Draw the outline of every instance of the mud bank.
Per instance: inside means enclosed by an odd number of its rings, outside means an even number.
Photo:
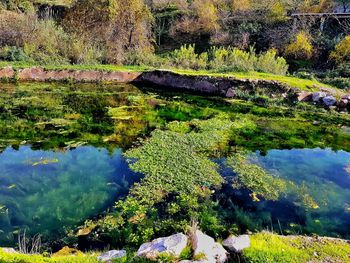
[[[14,70],[12,67],[6,67],[1,69],[0,70],[0,78],[15,79],[21,81],[61,81],[70,80],[78,82],[102,82],[127,83],[132,81],[138,77],[142,73],[138,72],[120,72],[122,71],[107,72],[95,70],[46,70],[40,67],[34,67]]]

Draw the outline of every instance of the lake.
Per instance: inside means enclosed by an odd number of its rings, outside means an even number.
[[[23,83],[18,85],[2,84],[0,90],[0,246],[11,245],[16,242],[18,233],[25,231],[28,235],[41,234],[46,241],[62,238],[67,232],[73,231],[87,219],[95,218],[113,208],[113,204],[128,193],[129,187],[143,176],[131,171],[123,155],[123,151],[140,144],[139,140],[147,138],[153,129],[160,128],[172,121],[189,121],[193,119],[207,119],[221,112],[230,113],[235,120],[247,116],[257,124],[255,131],[238,131],[231,135],[230,149],[223,156],[240,147],[250,151],[249,161],[260,166],[273,175],[293,183],[301,194],[314,202],[314,207],[307,207],[291,193],[282,196],[276,201],[253,200],[246,189],[233,189],[228,183],[218,194],[224,194],[227,202],[222,205],[234,214],[237,224],[242,231],[268,229],[288,234],[301,233],[346,237],[350,236],[350,155],[349,135],[336,133],[325,124],[316,125],[299,119],[288,110],[284,112],[237,101],[173,93],[160,94],[154,91],[129,85]],[[223,171],[224,178],[234,177],[234,173]],[[286,115],[287,119],[282,123],[281,117]]]

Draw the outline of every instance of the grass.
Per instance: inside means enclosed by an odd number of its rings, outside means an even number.
[[[67,255],[69,256],[53,256],[51,257],[43,255],[31,255],[16,253],[7,253],[3,252],[0,248],[0,263],[56,263],[95,263],[99,262],[97,259],[97,255],[93,254]]]
[[[321,88],[325,88],[338,91],[336,88],[330,85],[322,83],[316,80],[303,79],[291,76],[273,75],[275,74],[256,72],[238,72],[218,73],[209,71],[205,71],[183,70],[175,69],[171,71],[179,74],[190,75],[202,76],[225,77],[232,77],[240,79],[250,79],[263,80],[276,81],[294,88],[297,88],[301,90],[310,91],[317,91]]]
[[[152,68],[144,66],[125,66],[105,64],[82,65],[81,64],[77,65],[66,64],[58,65],[39,65],[34,63],[26,62],[16,62],[0,61],[0,68],[7,66],[11,66],[15,69],[22,69],[37,66],[39,66],[47,70],[96,70],[109,72],[120,71],[135,72],[144,71],[152,69]]]
[[[203,76],[222,77],[242,79],[250,79],[259,80],[276,81],[291,87],[306,91],[317,91],[321,88],[325,88],[334,93],[338,97],[345,94],[344,92],[330,85],[322,83],[316,80],[303,79],[291,76],[286,76],[257,72],[235,72],[221,73],[205,70],[189,70],[170,68],[164,68],[164,70],[168,70],[178,74],[196,76]],[[39,65],[34,63],[24,62],[16,62],[0,61],[0,67],[11,66],[16,69],[21,69],[36,66],[40,66],[47,70],[95,70],[111,72],[115,71],[138,72],[154,70],[156,69],[150,66],[124,65],[106,65],[102,64],[88,65],[72,65],[68,64],[58,65]]]
[[[256,263],[260,262],[269,263],[292,263],[315,262],[337,262],[350,263],[350,244],[346,241],[336,239],[296,236],[281,236],[267,232],[261,232],[251,236],[251,247],[243,251],[243,257],[248,262]]]

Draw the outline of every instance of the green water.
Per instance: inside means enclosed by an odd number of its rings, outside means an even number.
[[[318,204],[319,209],[306,210],[287,196],[276,202],[252,202],[246,193],[235,192],[233,203],[236,219],[243,229],[255,230],[272,226],[276,229],[279,222],[284,231],[305,232],[348,237],[349,224],[349,177],[346,170],[350,149],[350,135],[345,131],[350,125],[350,120],[347,116],[335,115],[304,109],[289,108],[276,105],[257,105],[253,102],[229,100],[176,93],[162,92],[126,85],[24,83],[18,84],[0,84],[0,245],[15,244],[19,231],[27,230],[28,235],[41,234],[44,240],[60,239],[85,221],[113,208],[113,203],[126,194],[133,182],[142,176],[131,172],[122,155],[123,151],[140,144],[138,140],[147,138],[153,129],[165,129],[166,124],[172,121],[188,121],[190,128],[192,119],[209,119],[221,113],[228,114],[232,120],[246,119],[253,124],[247,129],[236,129],[229,134],[230,141],[228,151],[243,149],[265,153],[264,157],[257,155],[254,161],[268,170],[296,183],[305,185]],[[317,150],[301,150],[307,148]],[[226,200],[232,196],[227,194]],[[286,150],[294,148],[299,150]]]

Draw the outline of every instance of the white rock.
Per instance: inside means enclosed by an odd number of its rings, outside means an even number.
[[[234,253],[239,253],[244,249],[250,247],[250,239],[248,235],[242,235],[235,237],[236,236],[232,236],[223,241],[223,245],[229,252]]]
[[[179,233],[168,237],[164,237],[156,239],[151,242],[146,243],[142,244],[138,250],[136,255],[142,257],[140,256],[145,257],[151,259],[156,259],[160,253],[165,253],[170,254],[176,257],[180,256],[180,253],[186,248],[188,240],[187,236],[181,233]]]
[[[195,257],[199,257],[203,256],[203,259],[199,259],[195,262],[212,263],[222,263],[227,262],[228,258],[228,254],[221,244],[215,242],[215,240],[209,236],[198,230],[197,229],[192,239],[193,244],[194,254]]]
[[[128,254],[127,253],[125,250],[112,250],[101,254],[97,259],[103,262],[111,262],[112,260],[124,257]]]

